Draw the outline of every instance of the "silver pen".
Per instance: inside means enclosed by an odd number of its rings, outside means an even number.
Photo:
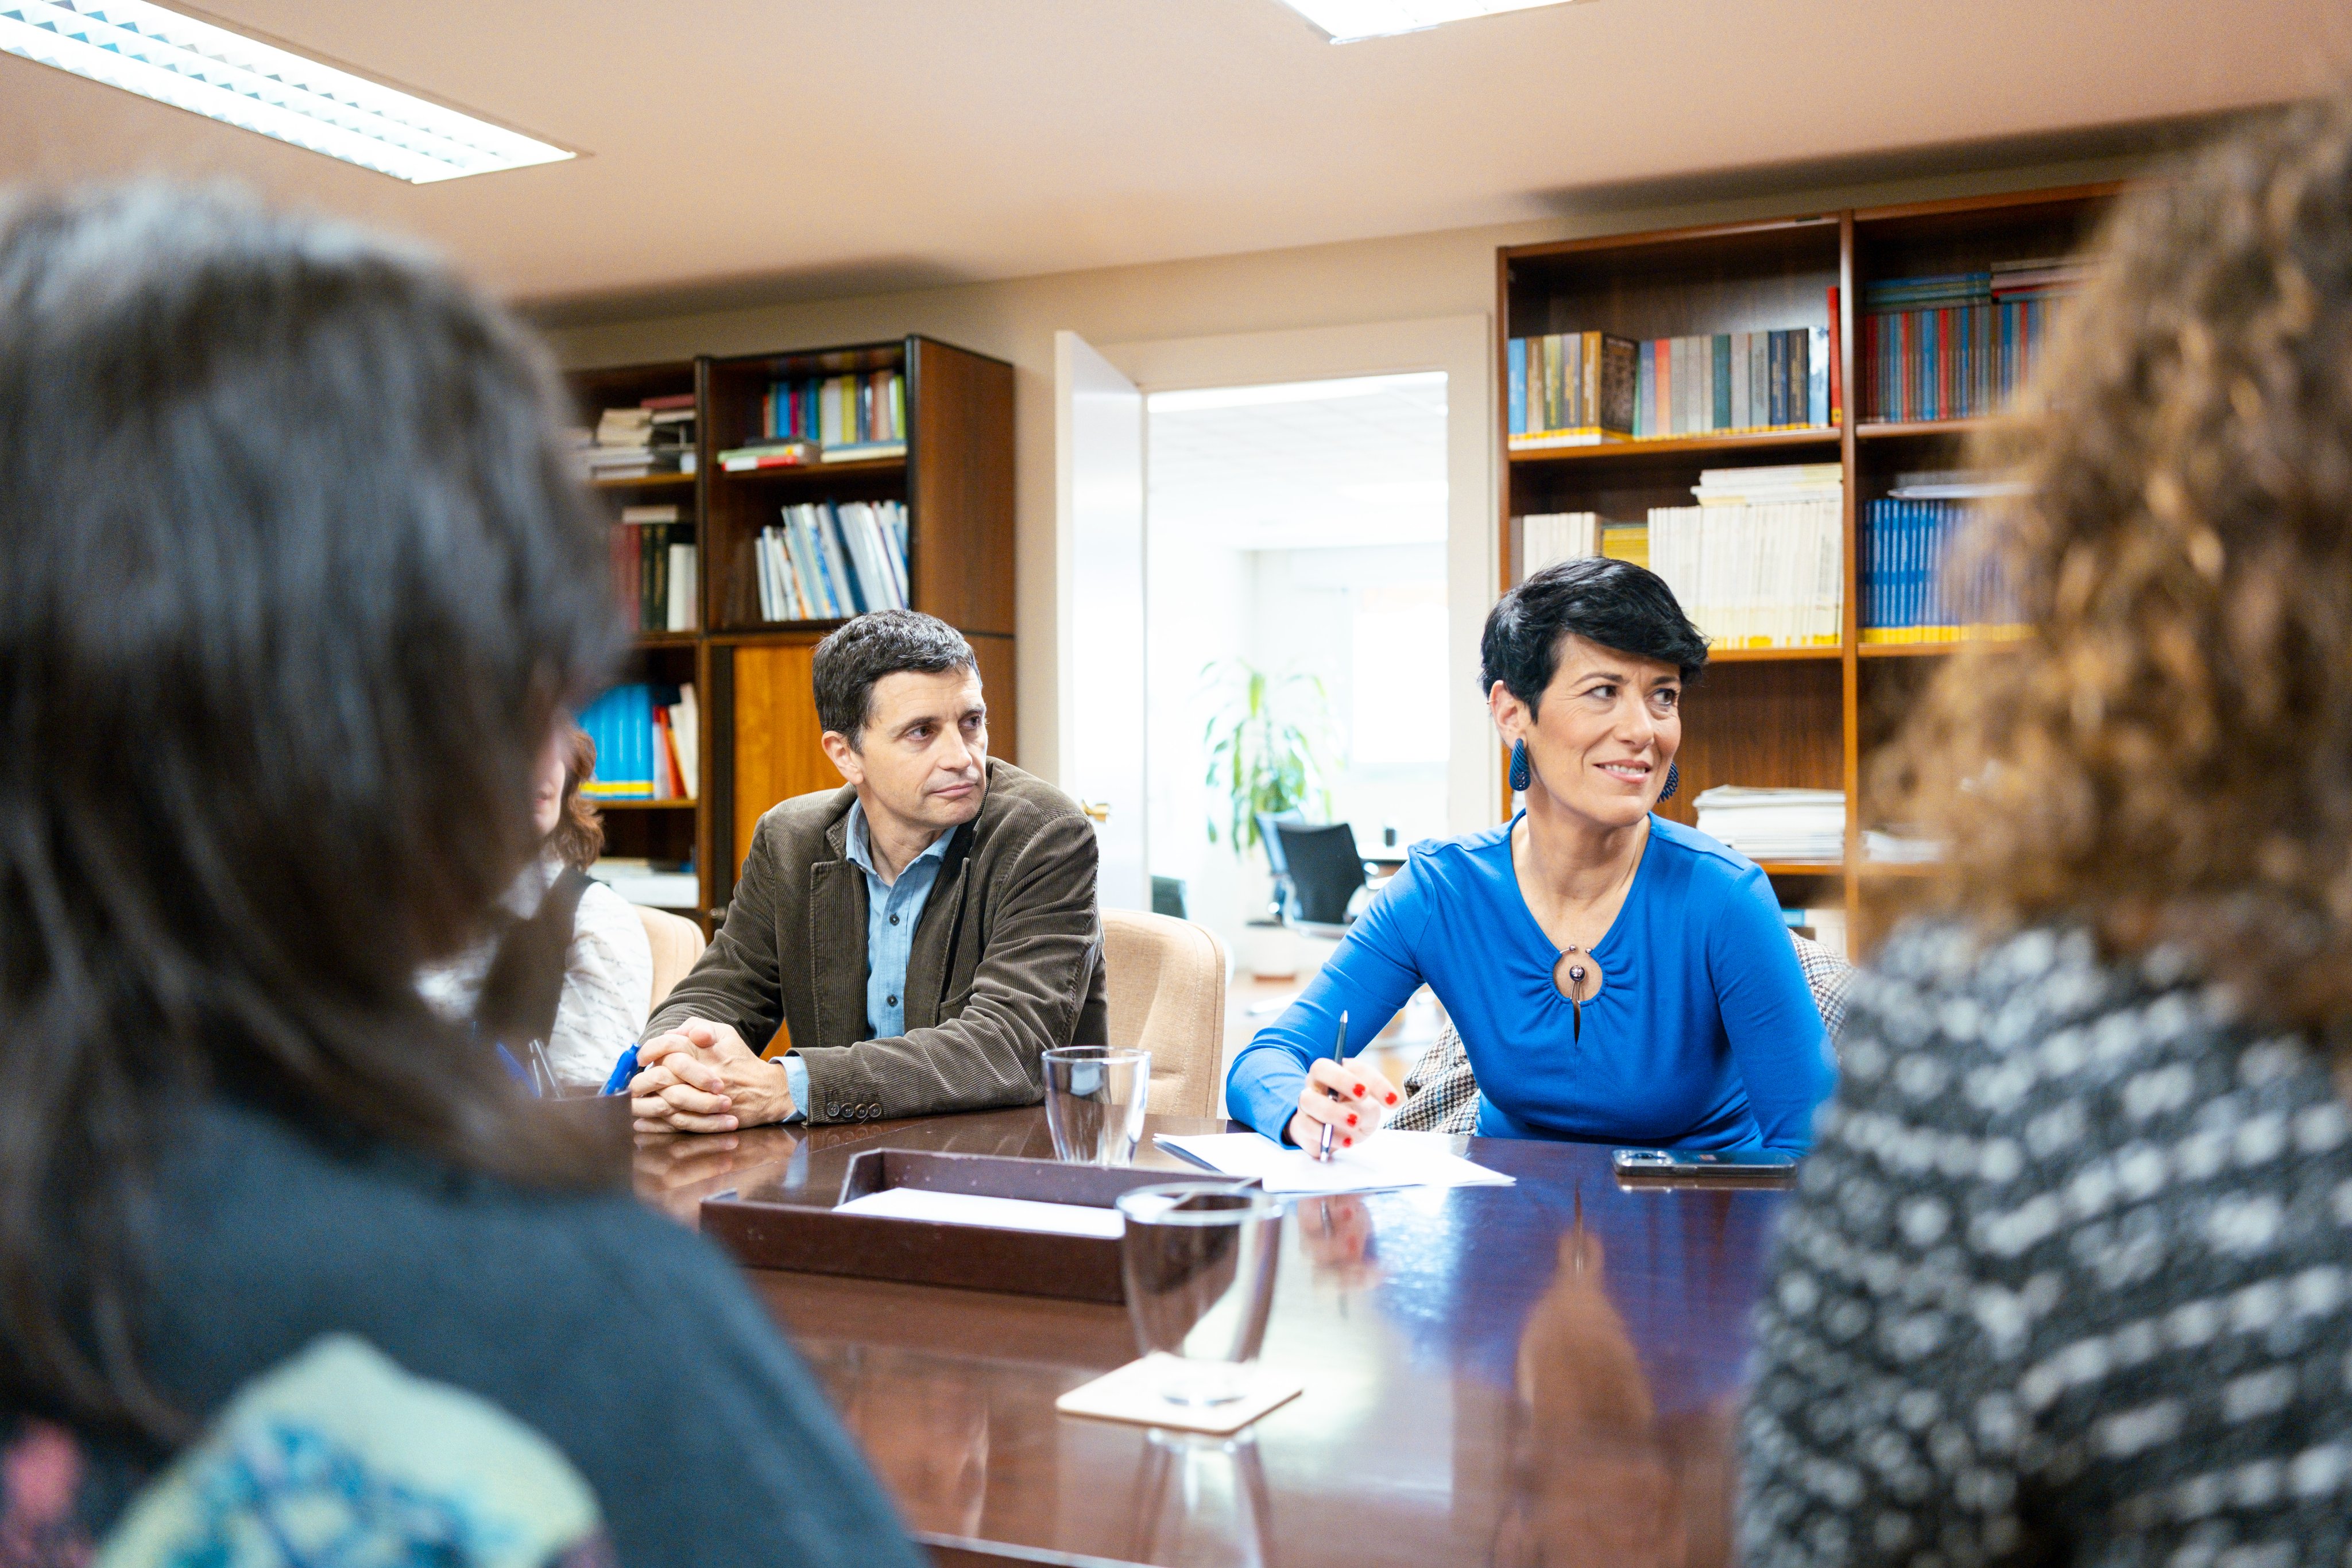
[[[1318,1148],[1316,1157],[1318,1161],[1327,1162],[1333,1158],[1332,1142],[1335,1125],[1328,1121],[1322,1123]],[[1336,1062],[1344,1062],[1344,1052],[1347,1040],[1348,1013],[1343,1009],[1339,1015],[1337,1039],[1333,1058]]]

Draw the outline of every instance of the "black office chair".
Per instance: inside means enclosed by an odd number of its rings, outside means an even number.
[[[1348,906],[1355,893],[1367,884],[1366,871],[1349,822],[1310,826],[1302,822],[1279,821],[1275,825],[1281,845],[1291,895],[1285,923],[1317,935],[1339,936],[1352,921]]]
[[[1292,914],[1295,901],[1290,889],[1286,858],[1278,831],[1278,823],[1302,821],[1304,813],[1296,809],[1280,812],[1254,812],[1260,838],[1267,857],[1272,881],[1271,897],[1267,915],[1270,924],[1283,924]]]

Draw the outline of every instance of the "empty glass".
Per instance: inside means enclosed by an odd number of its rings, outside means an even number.
[[[1043,1054],[1047,1119],[1056,1156],[1063,1162],[1113,1167],[1129,1166],[1143,1131],[1150,1087],[1150,1056],[1146,1051],[1099,1046],[1072,1046],[1046,1050]]]
[[[1219,1189],[1173,1182],[1133,1190],[1115,1200],[1123,1218],[1122,1262],[1128,1309],[1142,1354],[1159,1367],[1161,1396],[1182,1406],[1219,1405],[1243,1396],[1251,1386],[1249,1367],[1260,1352],[1272,1301],[1284,1209],[1279,1200],[1255,1189]]]

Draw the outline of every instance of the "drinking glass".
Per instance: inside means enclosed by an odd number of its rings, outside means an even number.
[[[1063,1162],[1110,1167],[1128,1166],[1143,1131],[1150,1086],[1150,1057],[1146,1051],[1099,1046],[1072,1046],[1046,1050],[1043,1054],[1047,1119],[1056,1157]]]
[[[1115,1200],[1123,1218],[1122,1265],[1129,1313],[1142,1354],[1155,1365],[1161,1396],[1179,1406],[1213,1406],[1241,1397],[1250,1390],[1250,1366],[1260,1352],[1272,1301],[1284,1210],[1281,1201],[1255,1189],[1205,1188],[1194,1184],[1172,1183],[1138,1188]]]

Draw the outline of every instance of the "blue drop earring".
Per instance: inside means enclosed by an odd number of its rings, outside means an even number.
[[[1679,786],[1679,774],[1678,764],[1670,764],[1669,771],[1664,785],[1657,798],[1657,803],[1662,804],[1675,794]]]
[[[1529,789],[1532,779],[1526,742],[1521,739],[1515,742],[1512,749],[1509,774],[1509,783],[1514,791],[1524,792]]]

